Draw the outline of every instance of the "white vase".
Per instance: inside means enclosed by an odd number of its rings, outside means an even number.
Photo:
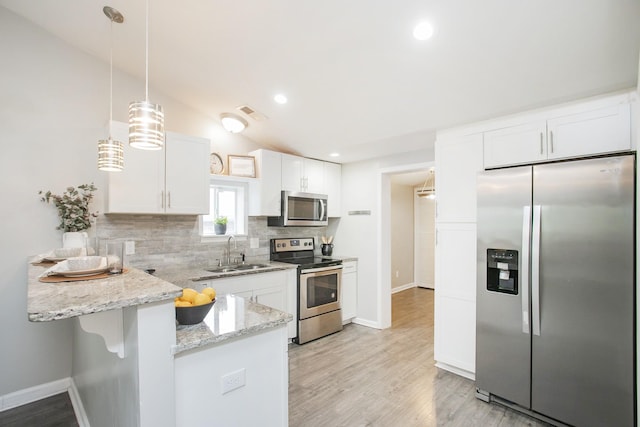
[[[88,236],[87,232],[63,232],[63,248],[81,248],[86,249],[88,242]]]

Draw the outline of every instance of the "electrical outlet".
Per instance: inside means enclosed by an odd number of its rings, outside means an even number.
[[[135,254],[135,241],[126,241],[125,244],[125,254],[127,255],[131,255]]]
[[[239,388],[245,386],[245,370],[243,367],[242,369],[229,373],[221,377],[221,382],[222,394],[225,394],[231,391]]]
[[[395,275],[396,278],[399,278],[399,272],[400,271],[396,270]]]
[[[253,249],[259,248],[259,238],[250,238],[250,248]]]

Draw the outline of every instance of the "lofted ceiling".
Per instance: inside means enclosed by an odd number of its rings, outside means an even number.
[[[247,1],[195,0],[150,0],[150,101],[156,89],[218,120],[220,114],[246,104],[268,117],[260,122],[247,117],[246,137],[264,146],[324,160],[349,162],[432,147],[436,130],[528,109],[636,86],[640,45],[640,2],[636,0],[433,0],[326,0],[319,2],[292,0]],[[0,0],[0,4],[84,51],[108,61],[109,21],[101,10],[106,4],[120,10],[126,21],[114,28],[114,66],[132,75],[144,78],[144,0]],[[413,26],[426,19],[436,28],[432,39],[420,42],[412,37]],[[280,106],[272,100],[276,93],[286,94],[289,103]],[[340,152],[339,158],[329,158],[330,152]]]

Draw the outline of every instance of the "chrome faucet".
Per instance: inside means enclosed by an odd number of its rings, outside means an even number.
[[[231,263],[231,241],[233,238],[234,244],[234,249],[237,249],[237,242],[234,235],[229,235],[228,241],[227,244],[226,261],[226,265],[230,265]]]

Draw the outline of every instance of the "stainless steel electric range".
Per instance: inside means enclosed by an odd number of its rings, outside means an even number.
[[[297,297],[297,336],[292,340],[296,343],[302,344],[342,330],[342,319],[340,298],[342,274],[342,260],[315,255],[314,238],[287,238],[285,239],[271,239],[270,252],[270,260],[275,261],[298,264]]]

